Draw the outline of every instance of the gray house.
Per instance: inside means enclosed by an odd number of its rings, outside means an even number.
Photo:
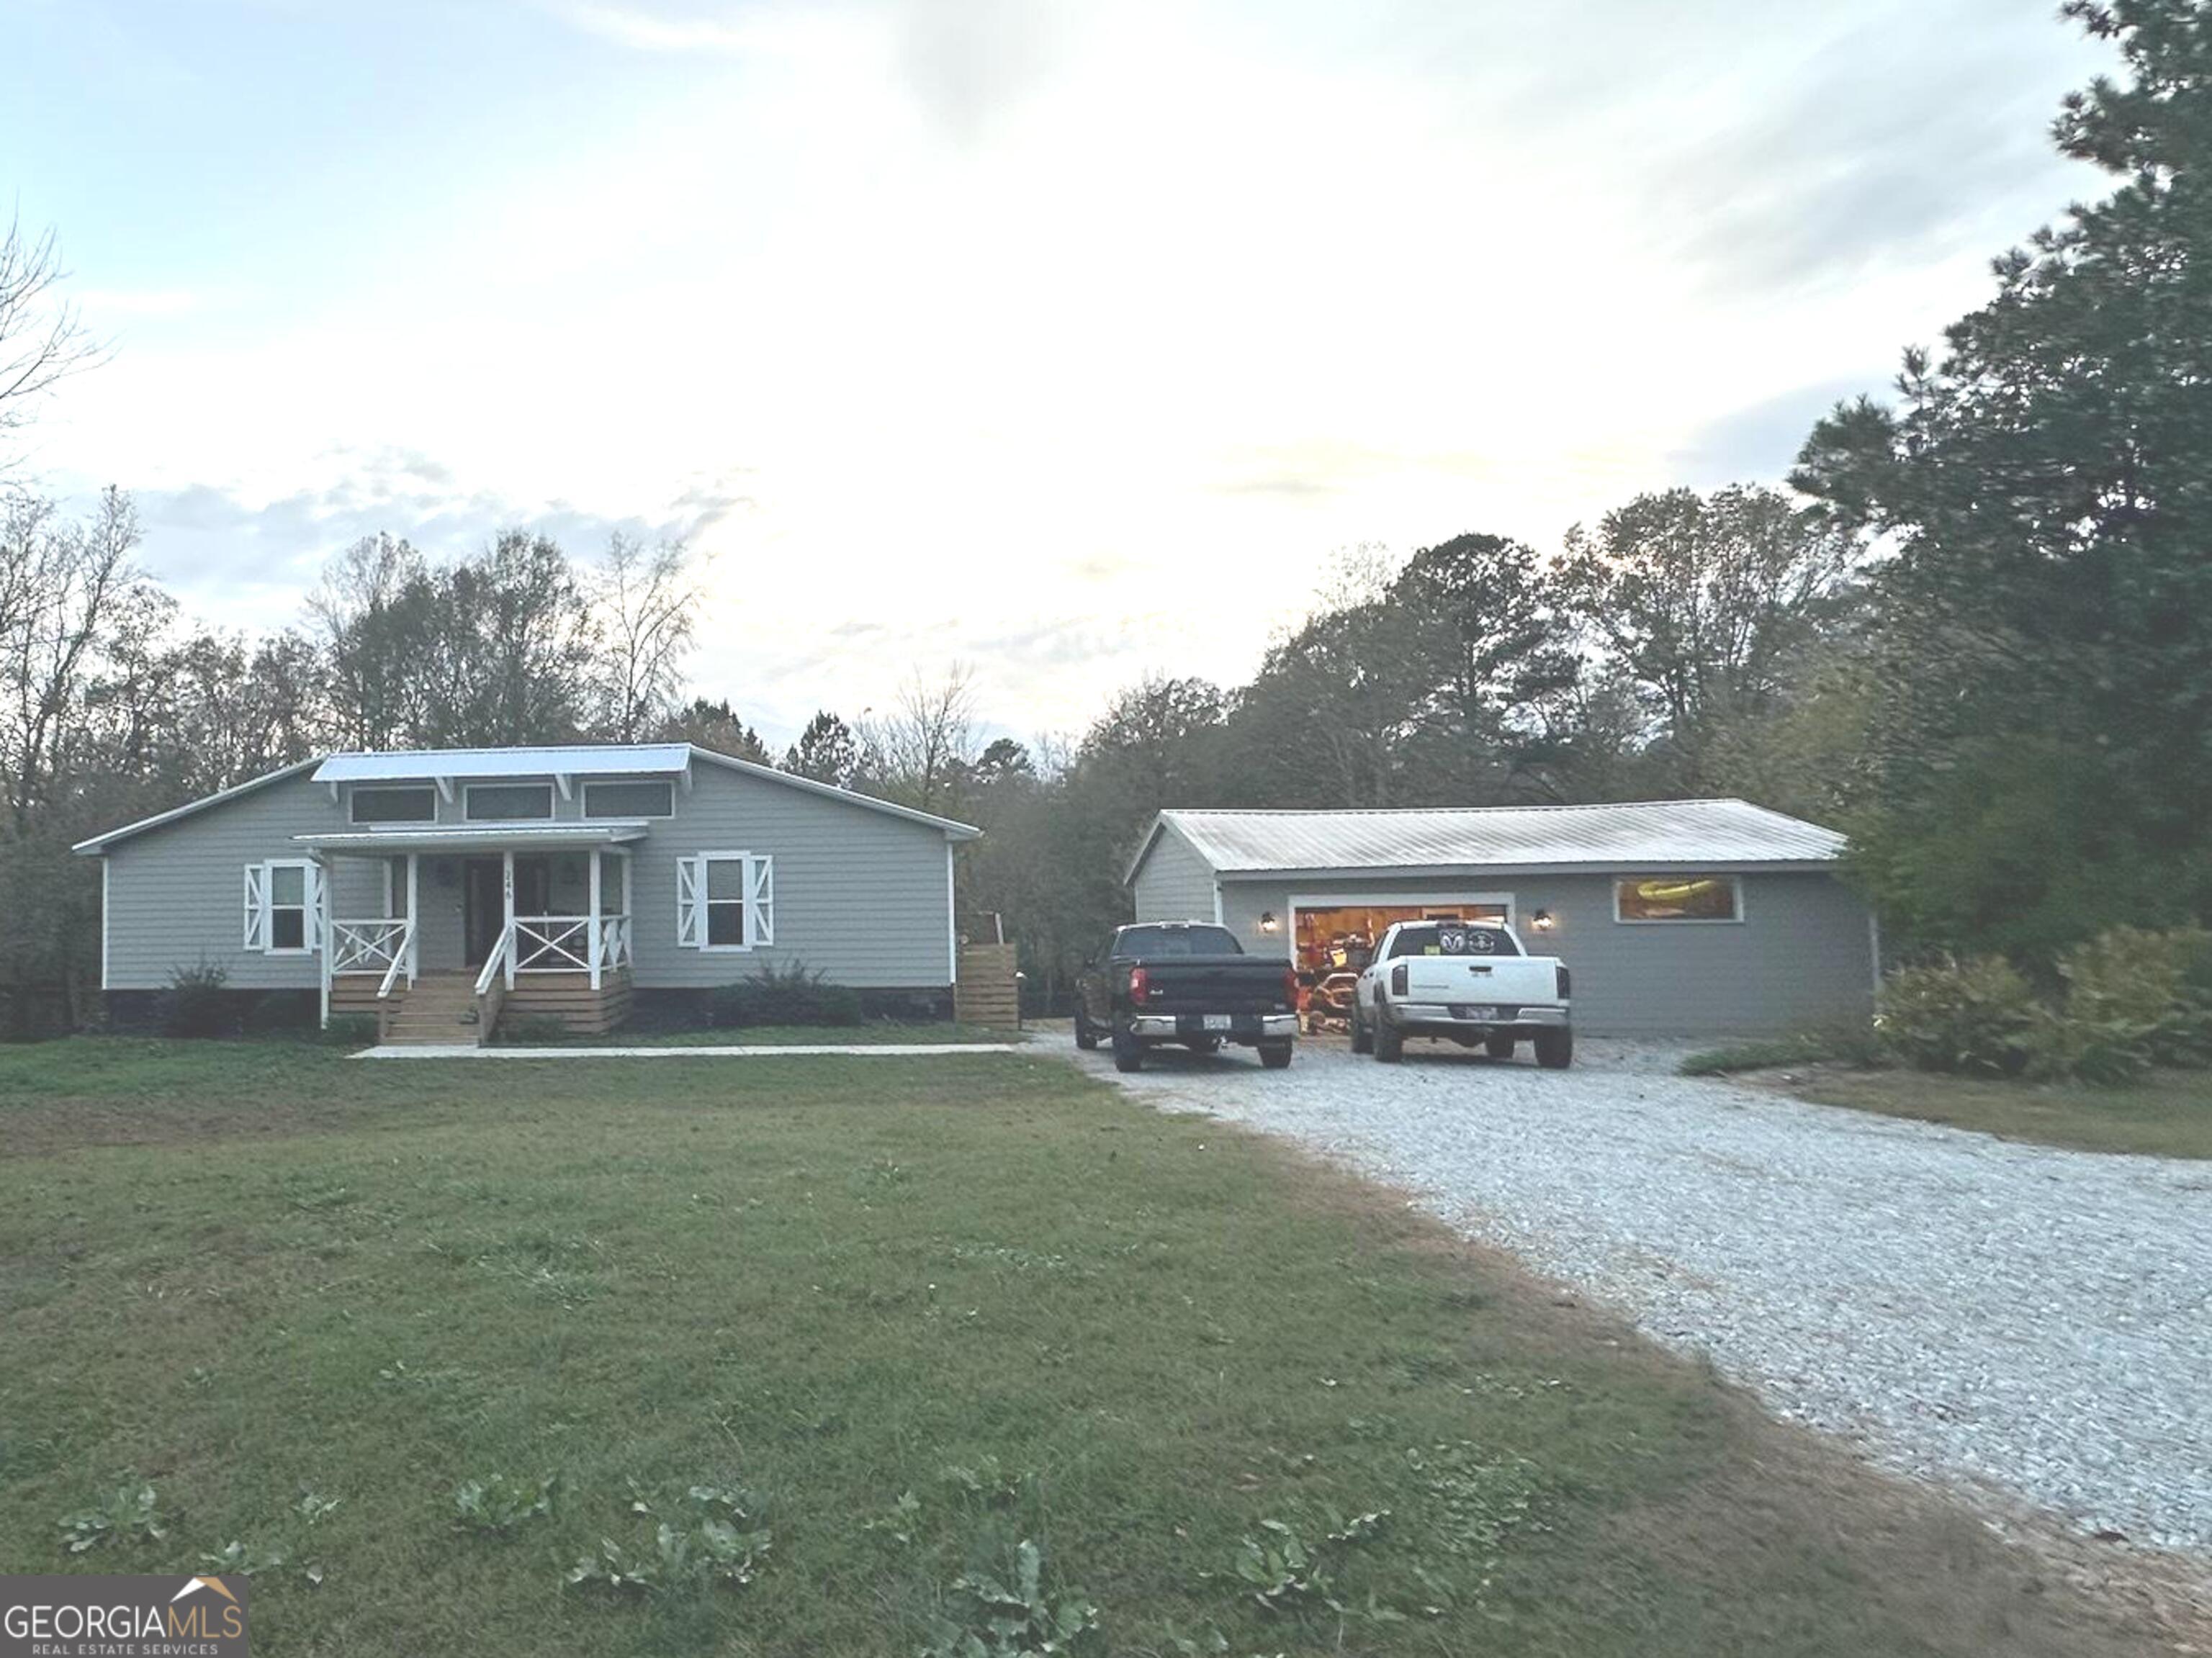
[[[373,1011],[392,1040],[477,1040],[509,1009],[556,1015],[574,1029],[601,1031],[627,1017],[634,995],[696,992],[793,963],[884,997],[940,1005],[957,975],[952,850],[974,828],[684,744],[338,754],[305,762],[81,843],[75,851],[103,860],[102,985],[118,1017],[165,987],[176,969],[218,964],[231,991],[312,993],[320,1011]]]
[[[1842,836],[1735,799],[1571,806],[1322,811],[1166,811],[1159,813],[1127,871],[1138,920],[1210,919],[1233,928],[1248,950],[1291,958],[1309,984],[1364,963],[1366,950],[1391,922],[1431,914],[1497,917],[1516,926],[1532,949],[1561,956],[1574,971],[1577,1023],[1590,1033],[1633,1035],[1778,1032],[1867,1014],[1879,970],[1879,939],[1871,910],[1838,876]]]

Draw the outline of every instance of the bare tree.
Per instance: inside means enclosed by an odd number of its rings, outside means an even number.
[[[683,542],[665,542],[653,548],[618,531],[611,536],[592,583],[603,640],[604,707],[600,721],[607,736],[620,742],[637,742],[669,717],[682,688],[684,665],[694,637],[694,616],[699,598],[688,550]]]
[[[27,496],[12,499],[0,519],[0,775],[11,821],[17,822],[46,801],[69,744],[91,677],[119,636],[167,624],[167,601],[146,586],[130,558],[140,535],[131,499],[111,487],[89,521],[80,525],[59,520],[52,502]]]
[[[889,714],[860,721],[863,774],[895,799],[926,811],[952,810],[975,762],[975,723],[971,669],[955,662],[941,680],[932,683],[917,669],[911,673]]]
[[[64,276],[53,231],[30,236],[13,217],[0,240],[0,443],[30,422],[39,398],[64,377],[100,361],[101,347],[85,329],[74,307],[60,301],[53,291]],[[6,447],[0,447],[0,475],[4,475],[15,459]]]
[[[325,567],[322,585],[307,600],[307,611],[325,654],[327,686],[335,713],[336,741],[362,750],[394,746],[409,738],[420,722],[422,632],[434,597],[428,564],[408,542],[381,534],[363,538],[332,558]]]

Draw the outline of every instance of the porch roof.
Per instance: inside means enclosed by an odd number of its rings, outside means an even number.
[[[644,821],[609,820],[516,824],[396,827],[296,835],[294,842],[317,852],[371,855],[410,853],[456,853],[618,846],[646,838],[651,826]]]

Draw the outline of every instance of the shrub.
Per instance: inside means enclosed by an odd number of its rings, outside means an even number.
[[[379,1039],[378,1022],[375,1015],[361,1013],[333,1014],[320,1033],[321,1039],[334,1045],[348,1047],[373,1046]]]
[[[772,966],[714,992],[710,1002],[710,1022],[719,1028],[770,1025],[850,1026],[862,1023],[860,996],[853,987],[829,983],[824,974],[810,970],[801,963],[794,963],[780,971]]]
[[[2057,963],[2065,996],[2037,1054],[2039,1068],[2051,1074],[2075,1076],[2094,1083],[2127,1081],[2159,1064],[2201,1063],[2207,1046],[2208,1008],[2201,990],[2200,963],[2207,954],[2208,935],[2194,928],[2160,932],[2118,926],[2072,949]]]
[[[502,1043],[523,1046],[543,1046],[558,1043],[565,1040],[568,1033],[565,1024],[558,1016],[539,1012],[518,1012],[501,1018],[496,1038]]]
[[[1689,1055],[1680,1066],[1681,1074],[1692,1076],[1724,1075],[1741,1072],[1826,1063],[1871,1070],[1890,1063],[1891,1057],[1873,1023],[1863,1019],[1830,1027],[1803,1030],[1773,1038],[1752,1039]]]
[[[1886,1046],[1908,1065],[1928,1071],[2006,1076],[2018,1075],[2035,1055],[2045,1017],[2026,978],[2000,957],[1949,958],[1894,972],[1883,985],[1877,1000],[1876,1027]]]
[[[237,1024],[226,993],[227,969],[203,962],[196,966],[173,969],[160,1006],[163,1033],[173,1037],[206,1038],[234,1033]]]
[[[314,1026],[319,1017],[314,996],[310,993],[294,991],[271,991],[258,996],[247,1006],[243,1021],[244,1029],[252,1034],[294,1033],[304,1031]]]

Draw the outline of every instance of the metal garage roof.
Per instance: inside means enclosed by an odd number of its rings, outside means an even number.
[[[1164,829],[1176,829],[1218,873],[1408,869],[1472,865],[1527,868],[1829,864],[1842,855],[1845,839],[1833,831],[1734,799],[1553,806],[1307,811],[1164,810],[1129,870],[1130,879]]]
[[[497,777],[605,774],[670,774],[684,773],[691,760],[690,744],[570,745],[331,754],[324,760],[313,776],[319,782],[407,780],[438,778],[476,780]]]

